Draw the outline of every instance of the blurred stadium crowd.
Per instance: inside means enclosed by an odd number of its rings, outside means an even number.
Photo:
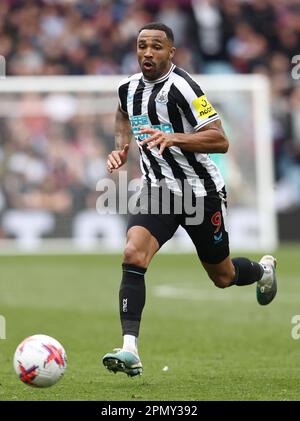
[[[177,50],[174,62],[191,73],[261,73],[270,77],[272,92],[273,137],[277,188],[277,207],[280,212],[300,205],[300,86],[294,57],[300,54],[300,0],[139,0],[0,0],[0,54],[6,58],[6,75],[100,75],[131,74],[139,71],[135,55],[137,29],[150,21],[161,21],[173,28]],[[64,121],[57,121],[49,127],[45,127],[45,116],[34,116],[30,112],[18,120],[5,119],[0,109],[0,176],[2,188],[0,192],[0,209],[11,208],[51,209],[58,217],[85,207],[95,207],[95,182],[105,174],[105,158],[113,143],[113,121],[93,117],[75,118],[68,124]],[[39,108],[39,97],[22,97],[21,109]]]

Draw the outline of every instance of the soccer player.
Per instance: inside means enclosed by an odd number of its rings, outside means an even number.
[[[257,283],[256,293],[259,304],[266,305],[272,301],[277,291],[275,272],[276,259],[269,255],[262,257],[259,263],[240,257],[231,259],[225,218],[226,210],[226,193],[223,179],[217,167],[207,154],[226,153],[229,145],[218,115],[199,86],[187,72],[171,63],[175,53],[173,30],[161,23],[151,23],[141,27],[137,40],[137,55],[141,72],[121,81],[118,91],[119,97],[119,107],[116,114],[115,149],[107,158],[107,167],[109,172],[119,169],[127,160],[129,144],[133,135],[139,147],[141,168],[144,182],[137,205],[141,211],[132,213],[129,218],[126,247],[124,251],[123,272],[119,295],[120,315],[123,337],[123,347],[103,356],[103,365],[112,372],[123,372],[130,376],[142,374],[142,365],[138,352],[137,343],[142,312],[145,302],[145,273],[153,256],[174,234],[179,225],[183,226],[193,242],[204,269],[217,287],[224,288],[234,285],[241,286]],[[188,195],[191,199],[190,209],[178,210]],[[170,211],[161,208],[170,203]],[[200,209],[204,213],[195,221]]]

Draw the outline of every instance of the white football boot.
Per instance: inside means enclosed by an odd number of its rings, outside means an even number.
[[[273,300],[276,295],[277,291],[277,282],[275,273],[277,261],[272,255],[266,255],[261,258],[260,263],[264,269],[264,273],[261,279],[257,283],[256,291],[257,299],[258,303],[262,305],[267,305]]]

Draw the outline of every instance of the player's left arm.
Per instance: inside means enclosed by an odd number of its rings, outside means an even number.
[[[148,149],[151,149],[156,146],[159,146],[159,152],[161,155],[166,147],[177,146],[184,150],[192,152],[209,153],[226,153],[229,146],[228,140],[222,126],[221,121],[219,119],[207,124],[194,133],[165,133],[157,129],[147,128],[141,130],[139,134],[149,134],[149,137],[140,142],[141,145],[148,144]]]

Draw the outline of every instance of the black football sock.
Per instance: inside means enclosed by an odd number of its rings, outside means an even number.
[[[142,312],[145,304],[146,293],[144,275],[147,269],[130,264],[123,263],[122,267],[123,269],[123,275],[120,287],[119,296],[120,316],[123,335],[128,334],[138,337]]]
[[[234,280],[232,281],[232,285],[234,284],[238,286],[242,286],[251,284],[258,281],[262,278],[264,271],[262,267],[259,263],[255,262],[243,257],[232,258],[232,262],[235,268],[235,272],[236,272]]]

